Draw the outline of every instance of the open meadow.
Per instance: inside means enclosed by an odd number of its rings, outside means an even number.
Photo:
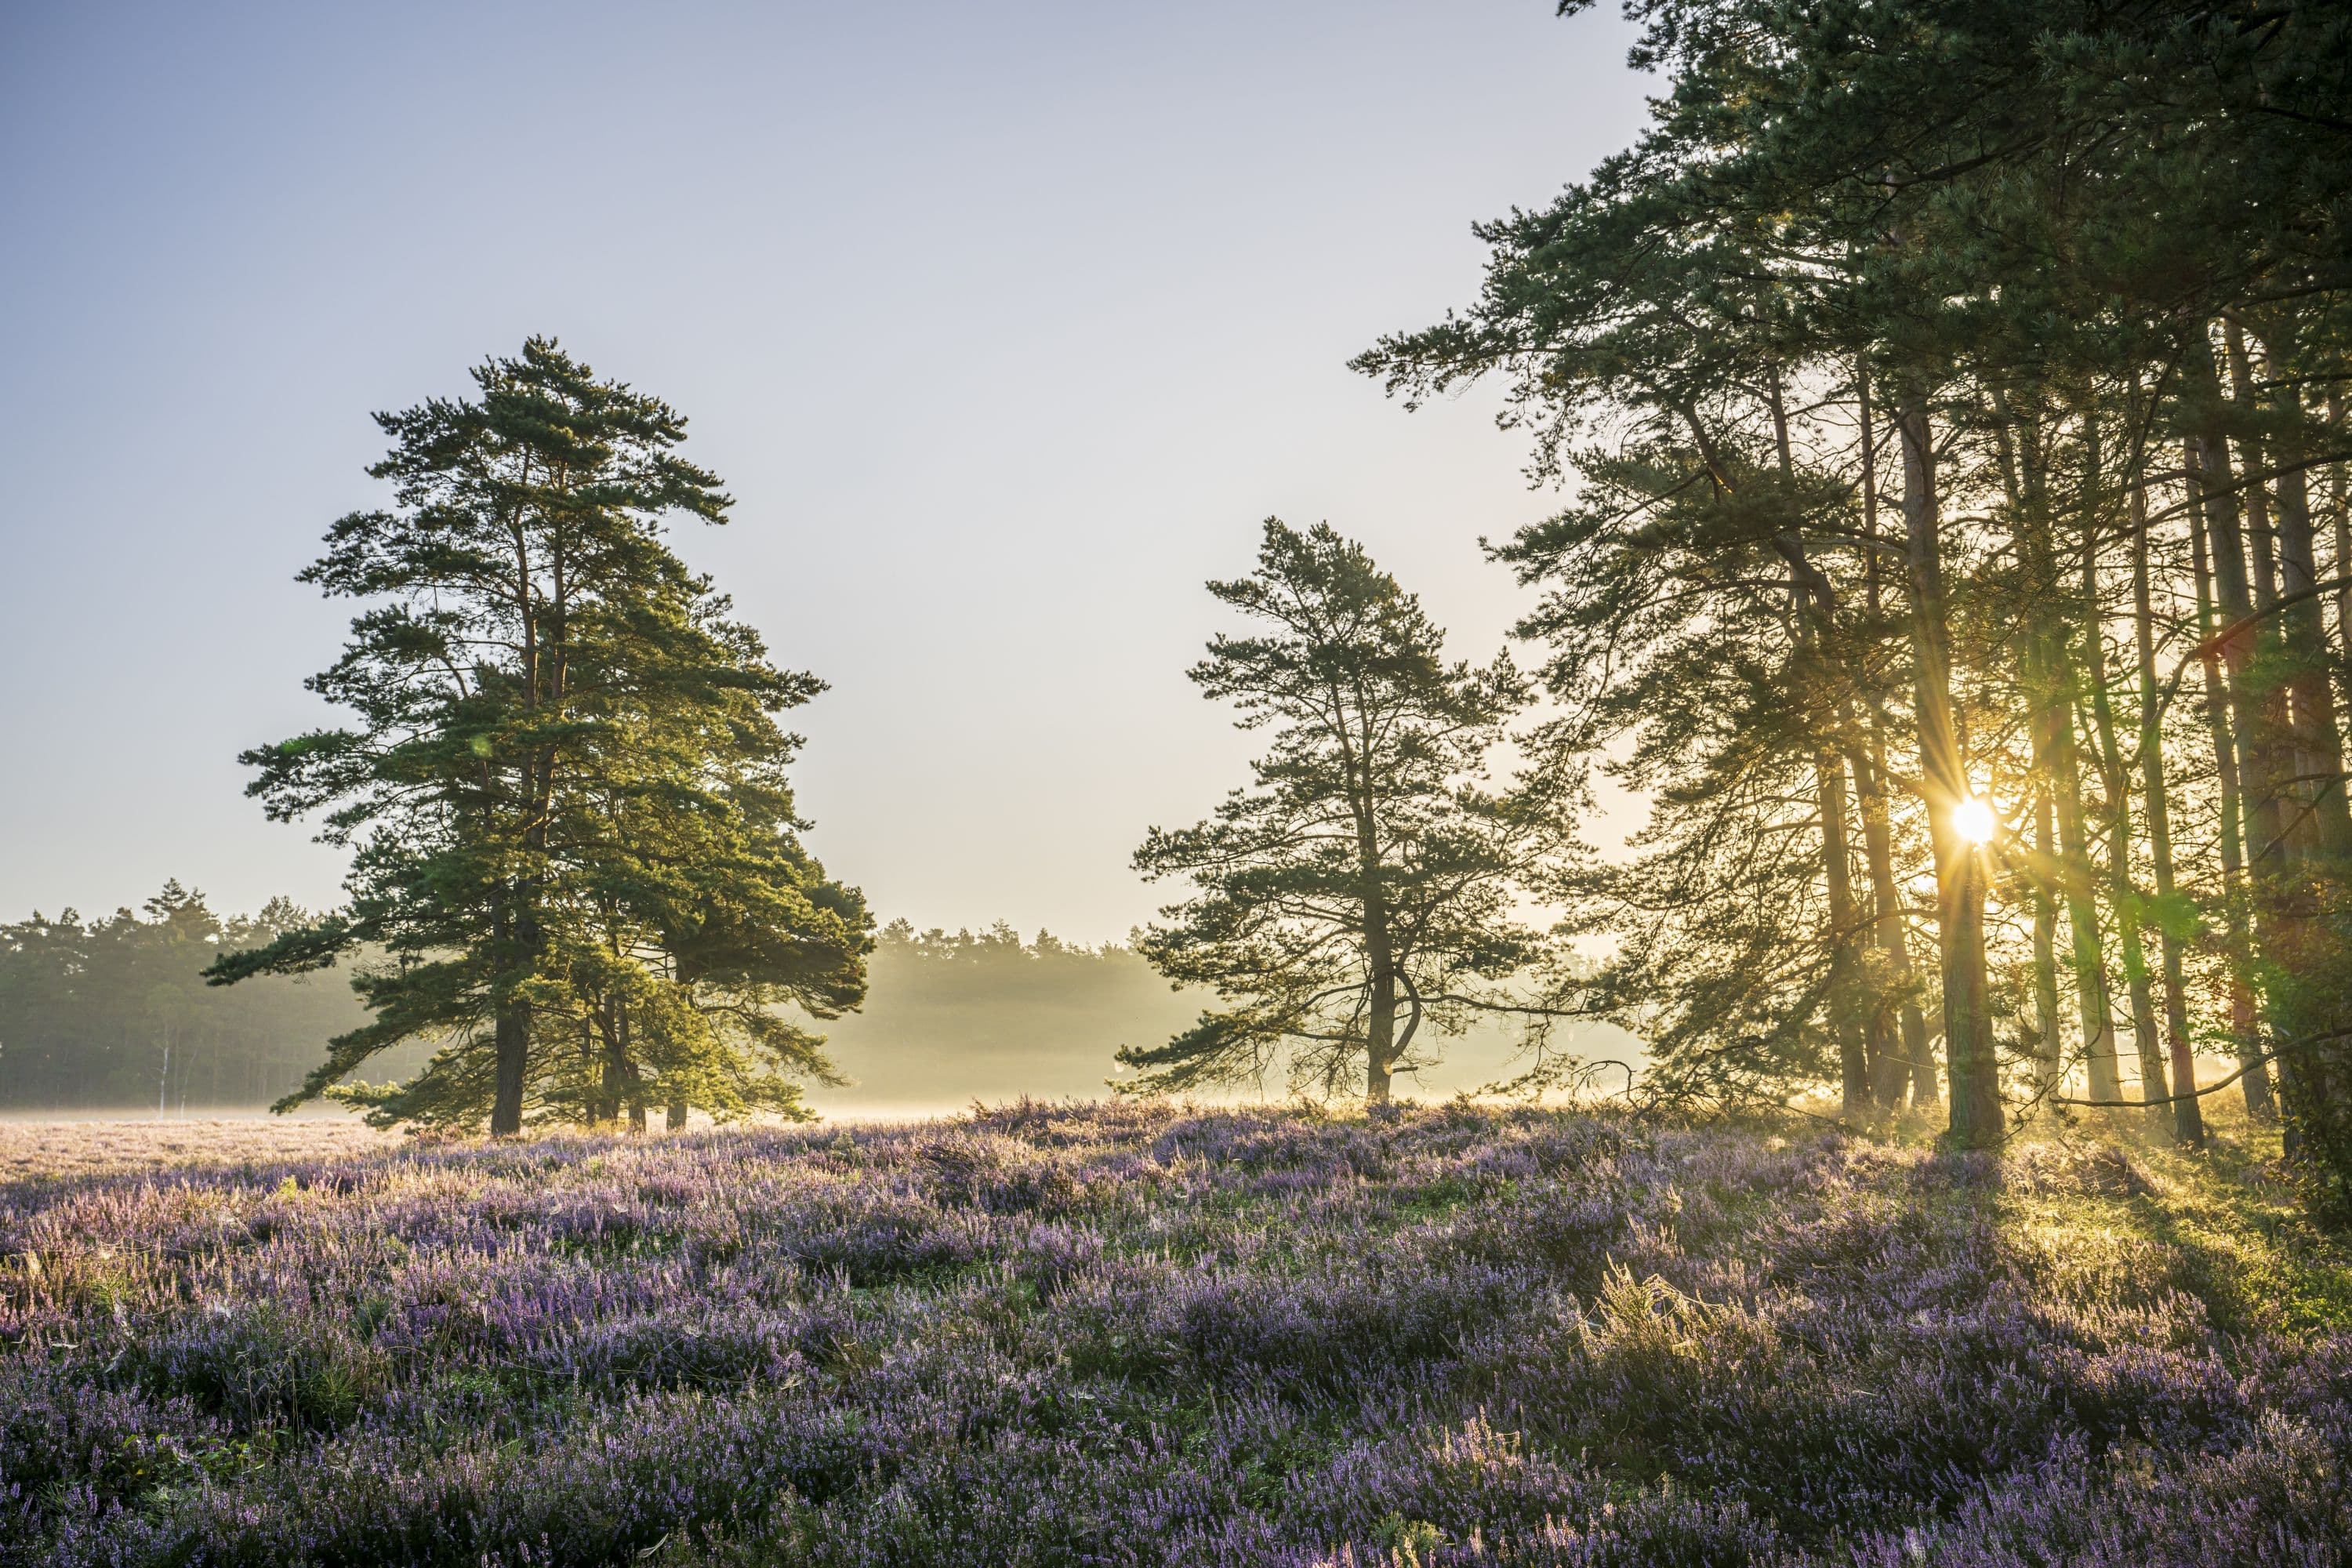
[[[1332,1119],[1301,1111],[1024,1104],[927,1123],[424,1144],[293,1128],[282,1156],[231,1124],[217,1160],[90,1161],[82,1129],[46,1129],[58,1170],[29,1174],[17,1126],[0,1216],[0,1562],[50,1563],[2335,1563],[2352,1535],[2352,1265],[2237,1142],[2201,1158],[2056,1141],[1959,1156],[1797,1124],[1657,1128],[1597,1115],[1444,1107]]]

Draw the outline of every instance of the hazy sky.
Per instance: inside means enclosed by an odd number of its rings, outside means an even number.
[[[1549,0],[1304,0],[934,4],[878,5],[7,6],[0,25],[0,917],[135,901],[173,874],[236,910],[283,890],[316,907],[334,900],[342,858],[245,800],[236,752],[320,721],[301,679],[331,659],[350,611],[292,582],[333,517],[381,497],[361,470],[383,447],[369,412],[466,390],[467,366],[538,331],[688,414],[688,454],[721,473],[740,502],[731,525],[679,537],[787,664],[817,671],[834,689],[798,718],[811,742],[798,773],[816,850],[887,917],[1118,937],[1162,900],[1127,869],[1146,825],[1193,820],[1241,777],[1248,744],[1181,677],[1218,620],[1200,582],[1247,569],[1262,517],[1332,521],[1421,594],[1465,656],[1490,654],[1523,598],[1476,544],[1548,510],[1483,397],[1408,416],[1343,363],[1383,331],[1424,324],[1475,290],[1482,255],[1468,224],[1545,199],[1634,132],[1643,94],[1613,16],[1554,20]]]

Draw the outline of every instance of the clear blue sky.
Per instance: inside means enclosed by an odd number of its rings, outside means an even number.
[[[1466,656],[1490,653],[1522,598],[1475,544],[1547,510],[1485,398],[1407,415],[1343,365],[1383,330],[1423,324],[1475,291],[1481,258],[1470,221],[1541,201],[1634,134],[1647,82],[1623,68],[1627,31],[1610,16],[1556,21],[1549,0],[1331,0],[947,4],[889,5],[8,6],[0,26],[0,917],[133,902],[173,875],[241,910],[277,891],[331,904],[342,859],[243,799],[236,751],[320,720],[300,679],[332,658],[348,612],[291,581],[334,516],[377,499],[362,469],[382,446],[368,413],[465,389],[467,367],[539,331],[686,411],[697,456],[740,498],[733,524],[680,539],[789,663],[833,682],[805,713],[801,788],[819,853],[885,912],[951,927],[1001,917],[1087,939],[1120,935],[1160,900],[1126,868],[1145,826],[1199,817],[1240,774],[1247,743],[1181,678],[1216,620],[1200,581],[1245,570],[1262,516],[1332,521],[1420,591]]]

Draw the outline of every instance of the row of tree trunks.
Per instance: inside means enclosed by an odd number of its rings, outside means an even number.
[[[2274,936],[2266,956],[2282,978],[2273,987],[2272,1031],[2278,1048],[2288,1135],[2313,1154],[2306,1168],[2327,1175],[2339,1190],[2352,1185],[2352,1053],[2340,1037],[2347,1011],[2340,990],[2345,954],[2335,909],[2352,847],[2352,808],[2347,808],[2341,728],[2336,714],[2309,503],[2310,447],[2301,391],[2291,378],[2273,375],[2267,405],[2262,399],[2242,324],[2232,319],[2224,330],[2241,437],[2257,574],[2265,710],[2273,728],[2273,792],[2283,819],[2277,845],[2254,867],[2273,913]],[[2273,328],[2270,359],[2294,362],[2294,342],[2278,338],[2284,326]],[[2330,1192],[2326,1205],[2340,1213],[2352,1208],[2352,1190]]]
[[[2057,905],[2053,879],[2045,874],[2030,877],[2032,914],[2032,975],[2038,1029],[2041,1087],[2044,1092],[2054,1091],[2063,1072],[2064,1054],[2061,1039],[2060,1004],[2056,972],[2055,936]],[[2046,767],[2036,765],[2032,855],[2035,865],[2047,868],[2057,864],[2053,804]],[[2046,752],[2045,729],[2038,726],[2034,735],[2037,765]]]
[[[2219,808],[2220,954],[2245,1104],[2261,1120],[2286,1111],[2294,1139],[2325,1138],[2352,1170],[2352,1050],[2329,1042],[2351,1010],[2326,985],[2295,987],[2294,976],[2336,973],[2336,941],[2322,899],[2352,868],[2352,800],[2347,800],[2340,700],[2352,706],[2352,658],[2330,639],[2325,595],[2334,594],[2336,643],[2352,647],[2352,584],[2322,582],[2312,422],[2297,386],[2267,372],[2240,323],[2184,356],[2189,428],[2178,477],[2197,593],[2198,646]],[[2051,445],[2070,424],[2032,398],[1999,407],[1994,426],[2009,480],[2026,630],[2016,645],[2034,763],[2030,823],[2004,848],[2032,900],[2038,1070],[2053,1087],[2069,1061],[2059,1020],[2057,918],[2064,914],[2077,1050],[2094,1101],[2126,1100],[2116,1033],[2120,999],[2134,1036],[2138,1097],[2150,1124],[2191,1145],[2205,1139],[2189,1019],[2189,956],[2161,731],[2170,691],[2158,667],[2164,637],[2153,584],[2149,485],[2169,483],[2149,464],[2102,500],[2106,471],[2095,444],[2083,457],[2088,507],[2063,572],[2053,522]],[[1774,542],[1790,566],[1798,696],[1836,738],[1811,757],[1826,909],[1826,1018],[1848,1114],[1938,1099],[1937,1070],[1909,967],[1907,912],[1895,875],[1885,710],[1855,700],[1868,676],[1841,653],[1833,594],[1792,533]],[[1951,623],[1943,588],[1936,439],[1926,397],[1910,395],[1895,409],[1916,746],[1937,885],[1935,921],[1954,1142],[1981,1147],[2005,1132],[1984,951],[1988,858],[1955,817],[1976,795],[1952,687]],[[1867,610],[1879,618],[1876,426],[1866,380],[1858,380]],[[2109,549],[2129,548],[2131,647],[2117,666],[2109,659]],[[2328,471],[2333,553],[2339,575],[2352,560],[2341,463]],[[2284,975],[2257,997],[2253,975]]]
[[[2257,477],[2241,489],[2226,429],[2231,416],[2209,349],[2194,344],[2184,359],[2188,385],[2205,413],[2192,439],[2201,485],[2203,522],[2220,628],[2215,635],[2228,700],[2225,717],[2237,763],[2247,931],[2243,972],[2250,976],[2256,945],[2273,952],[2288,946],[2287,912],[2281,900],[2280,858],[2284,852],[2277,735],[2277,709],[2254,671],[2257,634],[2255,586],[2261,585],[2265,609],[2274,597],[2264,492]],[[2256,1017],[2251,1006],[2242,1048],[2253,1057],[2262,1052]],[[2249,579],[2247,531],[2241,521],[2252,521],[2255,574]],[[2249,447],[2250,474],[2259,476],[2259,454]],[[2292,1079],[2292,1064],[2280,1063],[2282,1084]]]
[[[1829,1005],[1831,1026],[1839,1046],[1843,1109],[1848,1116],[1866,1116],[1876,1109],[1865,1030],[1868,1005],[1864,996],[1855,946],[1864,927],[1852,885],[1845,766],[1834,749],[1826,747],[1817,755],[1815,768],[1828,890],[1831,930]]]
[[[2189,503],[2189,532],[2198,608],[2199,647],[2207,723],[2215,761],[2219,810],[2218,840],[2224,908],[2223,946],[2232,1042],[2239,1060],[2243,1098],[2250,1116],[2267,1123],[2278,1115],[2269,1071],[2260,1046],[2256,1007],[2250,979],[2252,964],[2250,899],[2244,853],[2245,816],[2240,753],[2231,719],[2230,696],[2216,638],[2219,628],[2216,589],[2210,562],[2210,518],[2227,500],[2210,494],[2203,480],[2206,443],[2193,437],[2183,443],[2183,469]]]
[[[2261,1119],[2284,1112],[2289,1152],[2316,1146],[2315,1169],[2341,1172],[2352,1152],[2352,1061],[2336,1039],[2347,1014],[2338,982],[2345,955],[2328,904],[2352,859],[2352,805],[2345,795],[2343,729],[2336,705],[2347,666],[2328,640],[2311,497],[2312,437],[2300,387],[2267,368],[2292,342],[2269,342],[2271,360],[2260,360],[2243,321],[2225,320],[2218,337],[2189,342],[2181,363],[2191,426],[2182,454],[2209,731],[2218,783],[2225,960],[2231,1026],[2249,1112]],[[2149,760],[2156,754],[2153,641],[2144,495],[2133,495],[2134,605],[2143,718],[2140,747]],[[2142,787],[2158,900],[2168,908],[2175,893],[2162,770],[2144,759]],[[2173,1081],[2186,1093],[2195,1088],[2183,1006],[2175,1005],[2180,958],[2168,926],[2165,963],[2168,1051]],[[2203,1132],[2193,1096],[2177,1101],[2175,1131],[2191,1142]],[[2352,535],[2338,506],[2333,524],[2336,572],[2352,563]],[[2352,636],[2352,601],[2337,587],[2337,633]],[[2251,978],[2264,969],[2268,1018],[2261,1016]],[[2264,1061],[2265,1032],[2275,1054],[2276,1094]],[[2118,917],[2132,903],[2118,883]]]
[[[2206,703],[2219,795],[2224,970],[2246,1105],[2258,1119],[2278,1114],[2252,976],[2259,962],[2272,973],[2268,1033],[2275,1047],[2291,1147],[2325,1139],[2329,1169],[2352,1157],[2352,1057],[2333,1043],[2347,1013],[2331,979],[2344,956],[2323,900],[2352,865],[2352,803],[2347,797],[2337,685],[2352,692],[2352,665],[2328,644],[2309,476],[2312,444],[2300,389],[2284,377],[2269,385],[2242,322],[2225,321],[2215,343],[2192,344],[2183,362],[2193,428],[2181,451]],[[2145,479],[2127,489],[2138,724],[2126,759],[2107,679],[2096,506],[2082,537],[2080,616],[2068,626],[2047,608],[2058,600],[2042,488],[2048,479],[2034,408],[2020,418],[2004,404],[1997,427],[2033,627],[2019,649],[2025,689],[2036,695],[2034,843],[2023,859],[2034,875],[2035,991],[2046,1064],[2055,1047],[2054,917],[2061,900],[2067,916],[2083,1052],[2094,1100],[2122,1100],[2113,1046],[2114,1011],[2095,888],[2104,880],[2136,1038],[2141,1093],[2155,1121],[2186,1142],[2201,1142],[2161,739]],[[2163,1017],[2145,950],[2145,901],[2133,865],[2130,761],[2135,760],[2158,923]],[[2088,736],[2104,791],[2105,878],[2096,877],[2078,736]],[[2338,574],[2352,562],[2352,531],[2336,504],[2333,522]],[[2352,589],[2336,586],[2339,636],[2352,637]],[[2095,489],[2100,467],[2094,452],[2085,468]]]
[[[1873,994],[1865,1032],[1868,1079],[1873,1104],[1884,1110],[1901,1107],[1908,1089],[1913,1105],[1931,1105],[1941,1098],[1936,1064],[1910,963],[1905,915],[1894,873],[1885,741],[1882,723],[1874,710],[1870,717],[1865,748],[1847,759],[1853,772],[1863,831],[1865,865],[1871,889],[1878,979]]]
[[[2038,401],[2027,398],[2021,407],[2005,400],[1998,410],[1996,426],[2011,514],[2011,535],[2023,575],[2027,631],[2019,643],[2021,689],[2032,695],[2034,772],[2050,785],[2058,839],[2054,859],[2043,851],[2027,861],[2028,876],[2056,892],[2066,914],[2081,1058],[2086,1065],[2092,1099],[2113,1100],[2121,1094],[2104,944],[2096,905],[2088,823],[2084,820],[2082,759],[2074,716],[2078,699],[2078,666],[2071,648],[2077,627],[2067,614],[2050,521],[2046,458]],[[2045,1022],[2047,1049],[2056,1048],[2053,1017]]]

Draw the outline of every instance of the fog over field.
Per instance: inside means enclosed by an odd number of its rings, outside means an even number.
[[[228,942],[255,939],[259,921],[215,918],[196,895],[169,889],[144,910],[78,925],[78,940],[66,942],[61,921],[0,928],[14,940],[0,945],[0,1117],[15,1121],[262,1116],[271,1100],[296,1086],[331,1037],[362,1024],[366,1015],[339,970],[224,989],[204,985],[198,972]],[[1113,1054],[1122,1045],[1155,1044],[1190,1026],[1211,997],[1197,989],[1177,990],[1125,944],[1079,945],[998,925],[981,931],[923,931],[895,921],[881,931],[861,1009],[823,1025],[832,1056],[851,1084],[811,1088],[809,1104],[824,1116],[860,1120],[949,1115],[979,1101],[1100,1098],[1123,1075]],[[1510,1079],[1525,1065],[1518,1032],[1488,1020],[1443,1045],[1443,1060],[1405,1080],[1402,1093],[1438,1100]],[[1638,1059],[1632,1037],[1603,1024],[1579,1026],[1575,1037],[1596,1053]],[[417,1070],[431,1050],[418,1042],[377,1058],[365,1076],[397,1077]],[[1263,1084],[1207,1090],[1208,1099],[1289,1099],[1290,1085],[1277,1073]],[[351,1114],[331,1103],[300,1107],[305,1119]]]

